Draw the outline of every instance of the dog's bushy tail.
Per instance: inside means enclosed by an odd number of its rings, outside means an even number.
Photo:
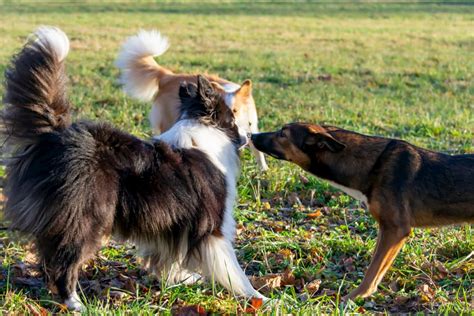
[[[130,37],[123,44],[116,61],[116,65],[121,71],[120,81],[123,86],[124,91],[131,96],[143,101],[149,101],[158,93],[160,79],[164,76],[172,73],[171,71],[157,64],[153,57],[159,56],[166,52],[169,46],[167,38],[163,36],[157,31],[148,31],[142,30],[137,34]]]
[[[65,129],[69,126],[71,121],[70,106],[66,93],[67,78],[65,72],[64,60],[69,50],[69,39],[59,28],[42,26],[35,33],[31,35],[20,53],[13,58],[12,63],[5,73],[5,84],[4,107],[1,114],[2,134],[16,145],[26,145],[35,143],[40,135]]]
[[[57,28],[44,26],[37,29],[35,33],[30,36],[21,51],[12,58],[12,62],[5,72],[5,85],[4,106],[0,115],[0,123],[2,136],[10,155],[6,171],[7,175],[4,192],[7,197],[4,209],[5,219],[11,221],[10,227],[28,233],[38,235],[46,231],[45,227],[51,224],[51,217],[48,210],[54,208],[51,202],[54,198],[56,186],[51,185],[51,178],[59,178],[48,168],[48,164],[58,158],[55,154],[55,147],[61,143],[60,135],[70,128],[71,121],[70,105],[66,95],[66,79],[64,60],[69,50],[69,42],[67,36]]]

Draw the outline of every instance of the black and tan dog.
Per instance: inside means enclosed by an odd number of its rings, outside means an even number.
[[[365,202],[369,207],[370,212],[379,224],[379,233],[375,253],[364,278],[359,287],[346,296],[346,299],[369,296],[376,291],[378,285],[406,240],[412,227],[439,226],[466,222],[470,223],[474,222],[474,155],[460,155],[452,156],[419,148],[404,141],[379,137],[368,136],[331,126],[323,126],[299,123],[287,124],[279,131],[252,135],[252,141],[257,149],[276,158],[293,162],[315,175],[328,181],[333,185],[350,195]]]

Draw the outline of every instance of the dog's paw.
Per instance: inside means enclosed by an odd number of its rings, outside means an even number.
[[[376,288],[363,288],[359,287],[357,288],[348,294],[343,297],[341,301],[343,302],[354,301],[357,299],[361,299],[366,298],[370,296],[375,292],[376,292]]]
[[[65,304],[70,311],[80,312],[85,310],[85,306],[83,305],[78,296],[76,293],[73,293],[69,298],[65,300]]]

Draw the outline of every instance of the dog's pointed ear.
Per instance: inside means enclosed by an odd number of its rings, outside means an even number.
[[[304,145],[310,147],[316,147],[320,149],[326,149],[332,152],[339,152],[343,150],[346,146],[346,145],[336,139],[328,133],[324,132],[314,131],[310,129],[310,133],[306,137],[304,141]]]
[[[179,96],[181,100],[190,99],[192,99],[196,97],[197,95],[197,86],[193,83],[189,83],[185,81],[181,83],[179,89]]]
[[[214,90],[212,85],[210,81],[204,76],[202,75],[198,75],[197,80],[197,87],[199,96],[204,100],[209,98],[214,94]]]
[[[241,96],[246,98],[252,95],[252,82],[250,79],[246,79],[241,85],[241,86],[235,93]]]
[[[214,90],[218,91],[222,93],[226,92],[225,91],[224,87],[217,82],[216,81],[212,81],[211,84],[214,89]]]

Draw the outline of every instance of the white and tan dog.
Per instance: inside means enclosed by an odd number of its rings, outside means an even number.
[[[150,118],[151,124],[155,133],[162,133],[168,130],[178,119],[180,103],[178,91],[182,82],[196,83],[196,75],[190,74],[176,74],[156,62],[153,58],[163,54],[169,46],[167,38],[163,36],[157,31],[149,31],[141,30],[138,34],[128,38],[123,45],[117,59],[116,64],[121,69],[121,82],[127,94],[142,101],[153,102]],[[249,133],[258,133],[258,120],[256,108],[252,93],[252,84],[250,80],[246,80],[240,85],[213,75],[206,75],[216,89],[220,91],[226,103],[233,111],[236,119],[237,125]],[[267,167],[264,155],[251,145],[251,149],[261,169],[266,171]]]

